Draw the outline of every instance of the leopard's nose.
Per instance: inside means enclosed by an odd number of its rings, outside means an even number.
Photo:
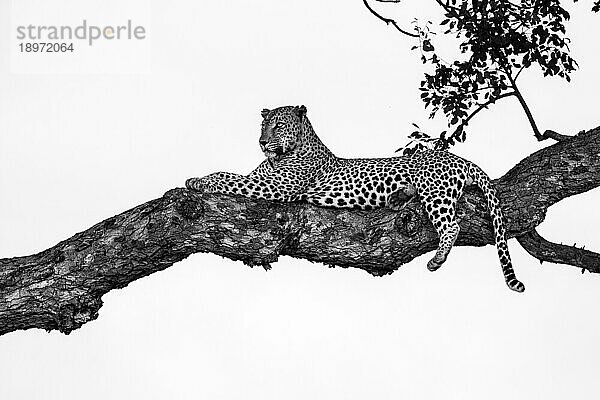
[[[261,139],[260,141],[259,139],[259,144],[263,146],[266,146],[268,142],[269,141],[265,140]]]

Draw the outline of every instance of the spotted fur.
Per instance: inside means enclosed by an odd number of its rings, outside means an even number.
[[[385,206],[396,209],[413,195],[417,195],[440,238],[438,248],[434,256],[428,263],[428,270],[435,271],[444,263],[459,233],[459,226],[455,218],[456,204],[466,185],[474,183],[484,192],[494,227],[496,245],[505,280],[510,289],[519,292],[524,291],[524,285],[515,278],[506,241],[502,214],[498,199],[488,177],[478,166],[451,153],[444,151],[421,150],[410,156],[383,158],[346,159],[337,157],[324,145],[314,131],[306,115],[306,107],[287,106],[261,112],[263,119],[259,144],[267,158],[252,172],[246,176],[225,172],[214,173],[202,178],[189,178],[185,186],[192,190],[217,193],[237,194],[249,197],[287,202],[303,201],[322,206],[368,210]]]

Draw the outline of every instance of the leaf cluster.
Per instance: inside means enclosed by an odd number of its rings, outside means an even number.
[[[557,0],[435,0],[444,10],[444,20],[440,23],[444,34],[454,35],[459,41],[460,59],[446,62],[433,46],[434,34],[430,28],[430,21],[422,27],[415,21],[420,44],[412,48],[421,52],[421,61],[430,67],[420,85],[421,97],[432,118],[440,112],[444,113],[451,133],[439,137],[449,146],[466,139],[465,129],[473,116],[502,98],[514,95],[520,96],[516,82],[522,71],[534,65],[539,66],[544,76],[557,76],[570,81],[570,74],[576,69],[577,63],[569,54],[569,40],[566,36],[565,22],[571,17]],[[600,7],[598,0],[593,8]]]

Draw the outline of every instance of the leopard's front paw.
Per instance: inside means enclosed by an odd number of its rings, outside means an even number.
[[[206,188],[202,183],[202,179],[198,178],[190,178],[186,180],[185,185],[188,189],[200,192],[204,192]]]

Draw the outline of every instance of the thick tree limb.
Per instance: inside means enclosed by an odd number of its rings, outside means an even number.
[[[402,212],[381,209],[370,212],[320,208],[305,204],[284,204],[230,196],[201,194],[178,188],[169,191],[161,198],[153,200],[101,222],[45,251],[34,255],[0,260],[0,334],[22,329],[40,328],[68,333],[98,316],[102,295],[113,289],[127,286],[130,282],[165,268],[196,252],[209,252],[252,265],[268,266],[284,255],[337,266],[361,268],[375,275],[389,274],[405,263],[436,248],[438,238],[417,202],[410,202]],[[568,252],[562,247],[543,240],[535,235],[535,228],[543,221],[548,207],[565,198],[600,186],[600,128],[556,143],[527,157],[495,183],[505,213],[509,237],[518,237],[525,248],[541,260],[559,262],[599,272],[597,253]],[[492,226],[481,193],[473,189],[466,192],[459,203],[457,213],[461,229],[457,245],[482,246],[493,242]],[[490,263],[498,262],[491,255]]]
[[[553,243],[541,237],[535,229],[523,235],[516,238],[527,252],[542,262],[545,261],[555,263],[566,264],[581,267],[583,271],[587,270],[596,273],[600,273],[600,254],[589,251],[582,248],[577,248],[575,245],[571,246]]]

